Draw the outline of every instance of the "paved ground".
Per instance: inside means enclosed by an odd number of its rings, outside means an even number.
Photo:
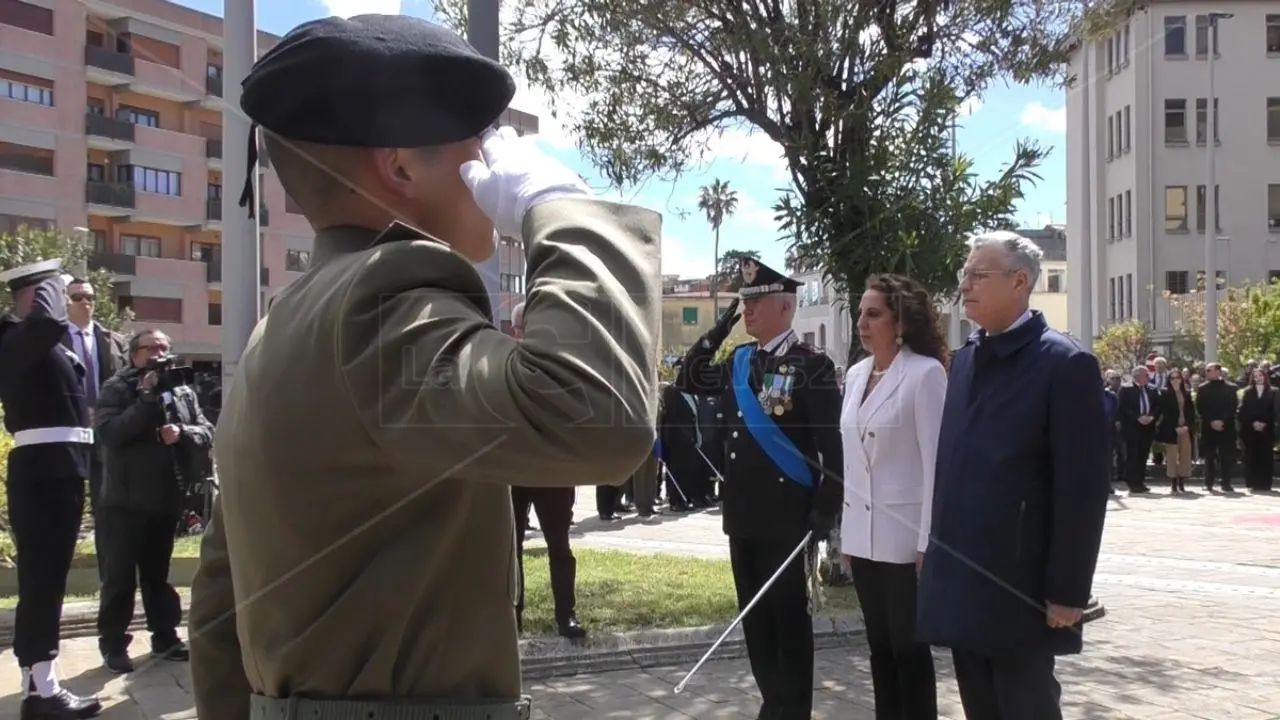
[[[1096,589],[1111,611],[1109,617],[1089,627],[1087,654],[1062,663],[1067,720],[1137,719],[1144,720],[1280,720],[1280,500],[1280,496],[1123,497],[1113,503]],[[710,663],[682,696],[673,696],[671,688],[687,668],[628,671],[555,680],[532,685],[539,719],[548,720],[704,718],[753,718],[759,702],[745,662]],[[155,664],[127,678],[110,677],[98,668],[92,639],[64,643],[64,674],[75,691],[100,693],[110,705],[105,717],[122,720],[193,717],[186,666]],[[588,492],[580,500],[577,545],[719,557],[726,553],[716,515],[703,513],[647,523],[626,521],[603,527],[592,516],[593,500]],[[825,651],[819,655],[816,719],[869,720],[873,717],[865,648],[852,646]],[[944,716],[963,719],[945,658],[939,655]],[[17,687],[17,673],[11,657],[0,657],[0,689]],[[16,695],[0,696],[0,720],[18,717]]]

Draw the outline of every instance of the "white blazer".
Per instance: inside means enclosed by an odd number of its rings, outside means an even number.
[[[915,563],[916,553],[927,549],[930,528],[937,450],[947,383],[946,369],[936,360],[902,348],[864,403],[863,395],[873,368],[873,358],[863,359],[847,372],[841,419],[844,455],[844,504],[841,531],[841,550],[846,555],[889,563]]]

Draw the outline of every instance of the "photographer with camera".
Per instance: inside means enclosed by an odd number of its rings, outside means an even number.
[[[140,588],[151,639],[152,657],[185,662],[190,654],[176,632],[181,619],[181,602],[168,577],[175,536],[189,484],[200,481],[211,450],[213,427],[202,414],[195,391],[189,385],[194,376],[190,368],[177,366],[166,334],[158,330],[142,330],[128,343],[131,366],[110,379],[100,390],[94,423],[103,449],[106,474],[99,511],[104,555],[100,609],[98,618],[99,646],[106,668],[117,673],[131,672],[129,625],[133,616],[135,591]]]

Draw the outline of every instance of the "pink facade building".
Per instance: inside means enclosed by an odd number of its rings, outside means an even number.
[[[221,19],[161,0],[0,0],[0,232],[10,232],[23,224],[87,233],[94,247],[92,266],[109,268],[116,276],[116,302],[133,309],[139,325],[164,328],[173,337],[177,351],[194,361],[215,361],[221,353],[221,212],[222,180]],[[308,267],[313,231],[286,196],[266,157],[261,160],[261,278],[264,303]],[[499,323],[509,327],[510,311],[524,290],[524,261],[517,242],[500,246],[502,298],[497,313]],[[525,133],[537,132],[537,117],[511,109],[505,121]],[[260,32],[259,51],[266,52],[279,38]]]

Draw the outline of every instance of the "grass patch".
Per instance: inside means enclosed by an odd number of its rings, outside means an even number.
[[[577,560],[577,615],[590,632],[619,632],[642,629],[701,626],[730,621],[737,613],[737,603],[730,563],[726,560],[712,560],[660,554],[655,555],[591,549],[574,549]],[[556,633],[546,548],[527,548],[525,554],[526,603],[524,621],[525,635],[547,635]],[[823,615],[847,613],[857,608],[856,599],[852,587],[825,588]]]
[[[91,533],[78,542],[72,562],[72,568],[89,568],[96,567],[96,558],[93,538]],[[176,539],[172,558],[194,558],[199,557],[201,536],[185,536]],[[16,548],[11,537],[6,533],[0,533],[0,557],[16,557]]]

